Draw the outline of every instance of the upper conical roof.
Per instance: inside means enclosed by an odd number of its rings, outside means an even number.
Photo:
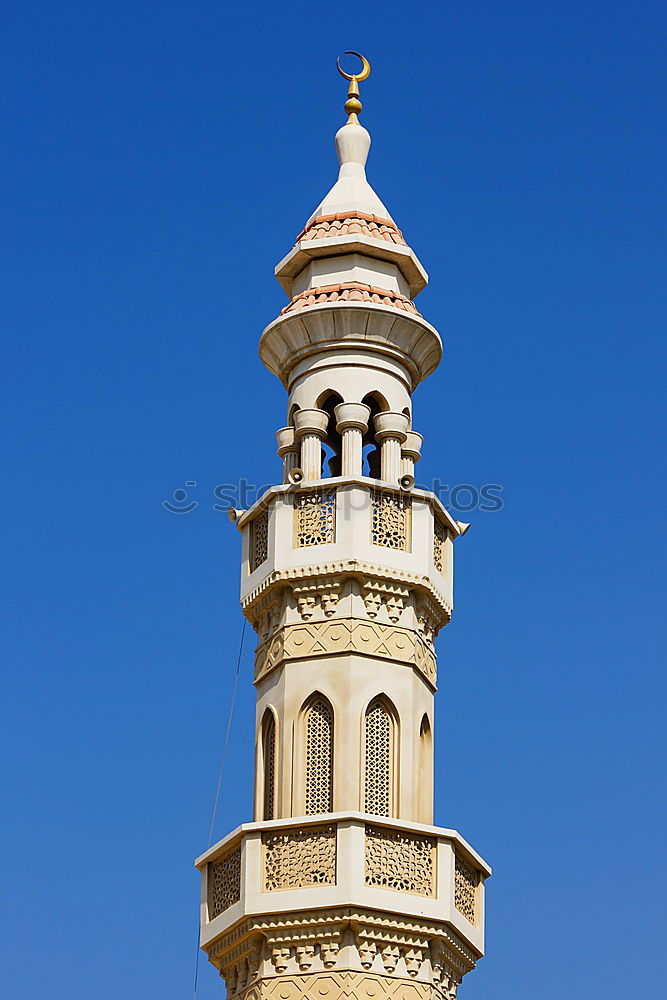
[[[311,216],[306,226],[319,217],[345,213],[358,212],[364,215],[376,216],[393,223],[392,219],[386,207],[367,181],[365,167],[371,142],[370,133],[357,121],[349,121],[337,131],[335,142],[340,167],[338,179]]]
[[[295,245],[276,267],[276,275],[288,295],[292,297],[294,281],[312,259],[353,254],[361,254],[370,259],[389,261],[395,264],[407,282],[410,298],[414,297],[427,284],[428,276],[385,206],[366,178],[365,167],[371,143],[370,133],[358,122],[356,115],[352,116],[336,133],[335,144],[340,167],[338,179],[314,211],[297,237]],[[352,280],[344,274],[350,260],[346,257],[347,264],[341,263],[341,272],[335,276],[338,282]],[[382,282],[372,281],[375,286]]]

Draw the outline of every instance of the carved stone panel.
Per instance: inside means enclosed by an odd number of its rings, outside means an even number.
[[[301,888],[319,885],[334,885],[336,881],[336,825],[321,826],[294,829],[283,833],[266,833],[262,835],[262,846],[264,865],[264,891],[270,891],[291,888]]]
[[[435,874],[435,852],[436,844],[434,838],[382,827],[366,825],[365,873],[365,881],[367,885],[407,892],[427,896],[434,896]]]
[[[374,490],[371,494],[371,524],[370,539],[373,544],[407,552],[411,552],[411,499],[409,495],[404,493],[396,493],[380,490]]]
[[[305,492],[297,493],[294,500],[295,516],[295,547],[299,548],[317,545],[333,543],[335,539],[335,522],[336,490],[313,490]]]
[[[455,907],[473,924],[477,922],[477,896],[479,881],[479,872],[473,868],[461,857],[457,853],[455,861],[455,875],[454,898]]]
[[[268,557],[268,510],[263,510],[252,522],[250,526],[250,571],[251,573],[259,567]]]
[[[240,846],[208,864],[208,892],[207,899],[209,920],[213,919],[240,899],[241,848]]]

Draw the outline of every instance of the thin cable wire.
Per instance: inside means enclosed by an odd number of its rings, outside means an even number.
[[[235,702],[247,621],[244,617],[234,680],[227,726],[219,772],[210,828],[207,849],[211,845],[219,801],[226,759]],[[199,962],[200,952],[201,929],[198,920],[197,946],[194,981],[193,1000],[197,997]]]
[[[244,619],[234,681],[231,701],[226,733],[218,779],[217,787],[208,841],[208,847],[212,846],[211,845],[219,800],[223,775],[226,759],[235,701],[241,661],[245,632],[248,619]]]

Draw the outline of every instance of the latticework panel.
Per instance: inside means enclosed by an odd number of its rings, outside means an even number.
[[[405,832],[367,825],[365,843],[365,881],[367,885],[385,888],[427,896],[434,896],[435,840],[429,837],[410,834]]]
[[[305,547],[333,543],[335,539],[335,503],[336,495],[335,490],[324,491],[316,490],[295,494],[295,541],[296,547]]]
[[[336,881],[336,825],[329,825],[320,827],[295,829],[285,833],[267,833],[262,835],[264,866],[264,887],[265,891],[321,885],[333,885]]]
[[[311,815],[332,812],[333,801],[333,714],[330,704],[323,698],[317,698],[308,710],[306,722],[305,744],[305,815]]]
[[[365,766],[364,807],[366,812],[377,815],[388,816],[391,808],[392,752],[392,719],[386,707],[380,699],[376,699],[368,708],[365,720]]]
[[[260,566],[268,557],[268,510],[264,510],[251,524],[250,533],[250,572],[252,572]]]
[[[263,820],[270,820],[274,818],[275,807],[276,771],[276,727],[273,715],[269,710],[264,721],[262,738],[263,744],[263,767],[264,787]]]
[[[234,903],[240,900],[241,852],[240,846],[208,864],[207,894],[208,914],[209,920],[213,919],[224,911]]]
[[[444,573],[447,532],[443,524],[438,518],[434,518],[433,562],[435,567],[440,573]]]
[[[454,900],[455,906],[471,923],[475,924],[477,915],[477,888],[479,884],[479,872],[467,864],[458,854],[455,860],[455,873]]]
[[[411,499],[409,495],[402,493],[392,493],[376,490],[371,493],[371,543],[398,550],[411,551]]]

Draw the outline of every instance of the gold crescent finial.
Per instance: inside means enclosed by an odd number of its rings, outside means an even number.
[[[344,71],[340,64],[340,57],[337,58],[337,68],[342,77],[350,82],[347,98],[345,105],[345,110],[348,115],[348,122],[356,122],[362,109],[362,105],[359,99],[359,90],[358,83],[364,81],[369,77],[371,69],[370,64],[366,58],[359,53],[349,49],[345,54],[353,55],[360,59],[362,63],[362,68],[360,73],[356,74],[349,74]]]

